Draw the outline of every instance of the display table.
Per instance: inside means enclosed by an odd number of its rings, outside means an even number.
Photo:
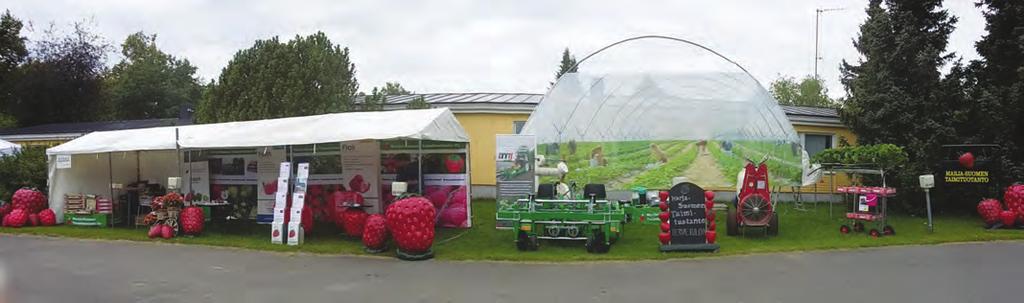
[[[70,225],[81,226],[92,226],[105,227],[109,226],[110,214],[83,214],[65,213],[65,223]]]

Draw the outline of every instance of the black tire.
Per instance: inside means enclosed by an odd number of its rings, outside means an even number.
[[[519,231],[516,242],[516,246],[519,251],[526,251],[535,250],[536,248],[530,246],[534,246],[531,242],[531,237],[524,231]]]
[[[774,213],[773,212],[772,217],[769,221],[769,225],[767,227],[767,231],[768,235],[773,236],[777,236],[779,232],[779,224],[778,213]]]
[[[596,231],[592,236],[588,238],[586,245],[588,252],[593,253],[607,253],[610,249],[610,245],[606,241],[606,237],[604,233],[600,231]]]
[[[739,234],[735,207],[728,207],[727,214],[726,222],[727,234],[729,236],[735,236]]]

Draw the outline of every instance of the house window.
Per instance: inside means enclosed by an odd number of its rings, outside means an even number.
[[[521,133],[522,130],[525,125],[526,121],[514,121],[513,123],[514,129],[514,133],[517,134]]]
[[[801,134],[803,141],[803,145],[808,154],[808,156],[812,157],[821,152],[827,149],[830,149],[834,147],[833,140],[834,135],[824,134]]]

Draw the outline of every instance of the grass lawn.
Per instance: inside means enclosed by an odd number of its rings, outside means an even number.
[[[657,226],[632,223],[626,226],[624,237],[606,254],[590,254],[585,251],[582,242],[558,242],[542,241],[540,250],[531,252],[520,252],[515,249],[512,230],[494,230],[495,204],[493,200],[476,199],[473,205],[474,227],[468,230],[450,229],[439,229],[434,246],[436,258],[447,260],[491,260],[556,262],[565,261],[664,259],[777,252],[834,249],[973,241],[1012,240],[1024,239],[1024,230],[985,230],[977,216],[935,217],[935,233],[928,234],[924,218],[898,216],[890,219],[897,235],[875,239],[863,233],[842,235],[838,232],[844,207],[836,205],[830,219],[827,204],[821,204],[808,211],[781,209],[779,237],[752,235],[741,237],[725,236],[723,211],[716,216],[721,250],[717,253],[662,253],[658,251]],[[307,236],[306,243],[297,247],[269,244],[269,226],[246,224],[241,225],[209,226],[208,231],[199,237],[180,237],[169,240],[151,240],[146,237],[146,229],[76,227],[72,226],[38,227],[15,229],[2,227],[0,234],[26,234],[76,238],[160,242],[234,247],[267,251],[365,255],[360,240],[342,238],[331,226],[316,226],[313,235]],[[381,255],[394,256],[393,251]]]

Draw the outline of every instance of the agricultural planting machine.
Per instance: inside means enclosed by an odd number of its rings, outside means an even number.
[[[748,160],[744,168],[744,176],[737,197],[729,207],[726,219],[727,234],[731,236],[745,233],[746,228],[763,228],[766,234],[773,236],[778,234],[779,228],[779,221],[775,203],[772,202],[769,184],[768,168],[763,160],[756,167],[753,162]]]
[[[559,240],[584,241],[587,252],[598,253],[607,252],[612,244],[622,236],[625,212],[619,202],[607,200],[604,184],[586,184],[581,195],[577,193],[574,182],[565,193],[557,188],[567,188],[556,184],[541,184],[536,194],[509,204],[500,206],[496,214],[498,221],[509,221],[516,235],[515,242],[518,249],[522,251],[538,250],[540,240]]]

